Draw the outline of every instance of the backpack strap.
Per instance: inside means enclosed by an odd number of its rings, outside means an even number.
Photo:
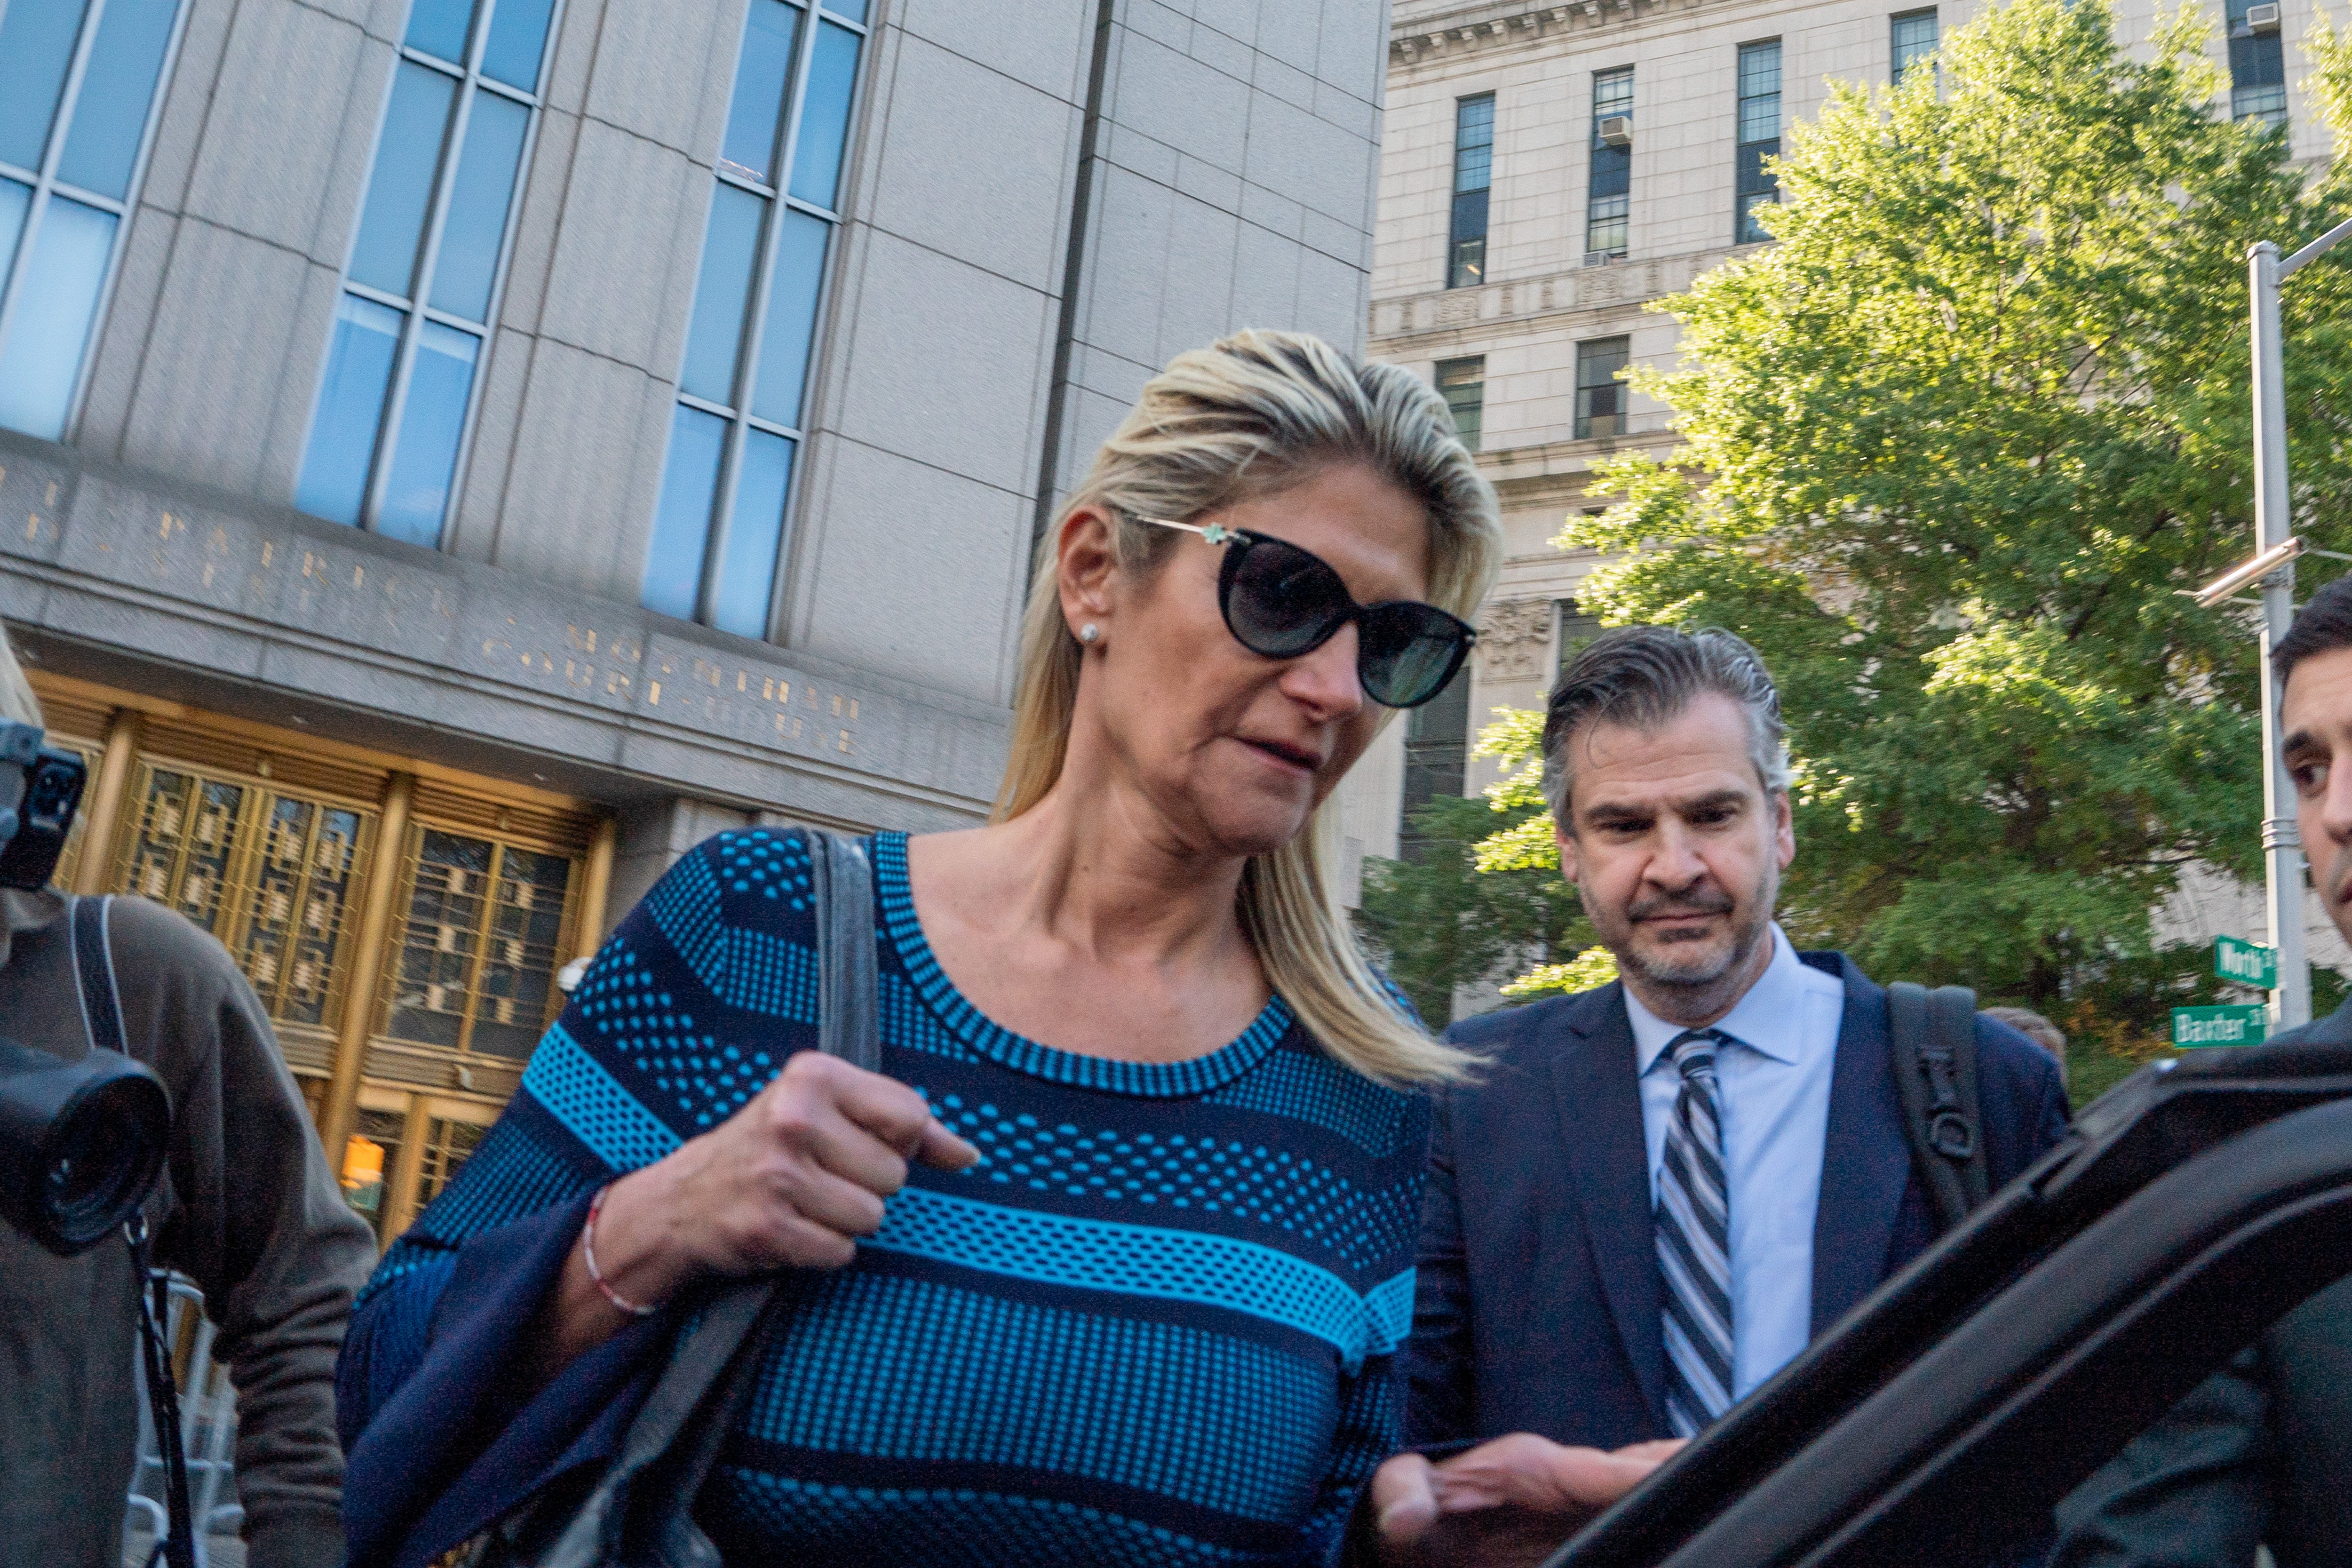
[[[1892,1068],[1905,1115],[1905,1125],[1916,1169],[1935,1205],[1942,1230],[1954,1228],[1990,1196],[1978,1083],[1974,993],[1962,986],[1932,989],[1900,981],[1888,987]]]
[[[111,895],[90,898],[68,894],[68,937],[79,1000],[87,1037],[93,1047],[127,1055],[126,1034],[110,946],[110,921]]]

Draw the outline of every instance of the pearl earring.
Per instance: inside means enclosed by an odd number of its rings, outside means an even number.
[[[1080,641],[1085,644],[1091,645],[1098,641],[1100,635],[1099,626],[1093,623],[1087,623],[1080,629],[1078,636]]]

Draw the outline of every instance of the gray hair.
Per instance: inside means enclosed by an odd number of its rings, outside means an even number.
[[[1568,744],[1579,729],[1592,721],[1654,730],[1675,719],[1696,697],[1714,691],[1738,703],[1747,720],[1749,758],[1767,793],[1785,792],[1791,777],[1778,691],[1759,654],[1738,636],[1717,628],[1688,632],[1671,627],[1644,625],[1609,629],[1586,645],[1565,668],[1549,700],[1543,735],[1544,794],[1556,822],[1566,827],[1572,777]]]
[[[46,726],[40,704],[16,656],[5,626],[0,624],[0,720],[39,726]]]

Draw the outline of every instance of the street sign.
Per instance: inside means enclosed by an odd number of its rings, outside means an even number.
[[[2171,1008],[2172,1043],[2177,1047],[2241,1046],[2260,1043],[2266,1036],[2269,1012],[2265,1006],[2234,1005]]]
[[[2226,935],[2216,937],[2214,952],[2214,973],[2221,979],[2263,989],[2274,988],[2277,983],[2276,949]]]

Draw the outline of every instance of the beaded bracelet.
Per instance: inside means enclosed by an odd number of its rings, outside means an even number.
[[[593,1239],[596,1222],[610,1188],[610,1184],[597,1192],[592,1200],[582,1236],[583,1258],[590,1278],[611,1305],[626,1313],[640,1318],[651,1316],[658,1310],[658,1306],[636,1304],[621,1296],[606,1282],[598,1268],[593,1250]]]

